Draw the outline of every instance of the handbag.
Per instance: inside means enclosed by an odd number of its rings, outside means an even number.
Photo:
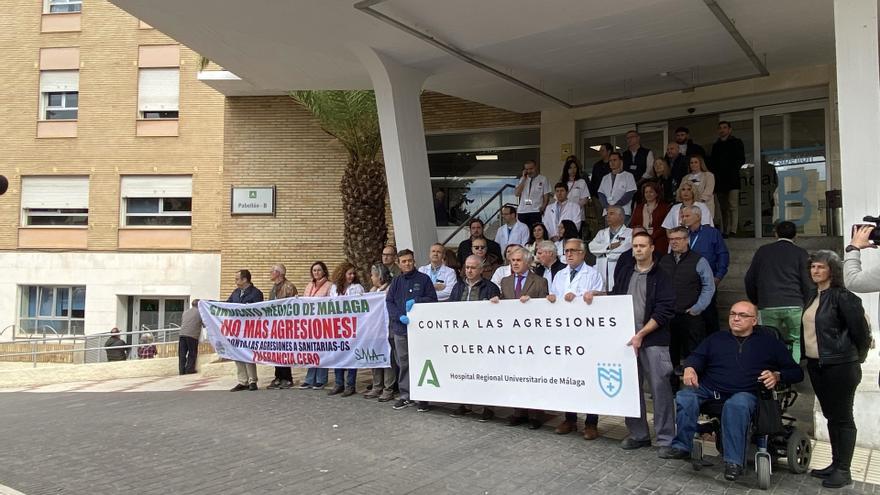
[[[775,391],[760,387],[763,389],[758,392],[758,398],[756,412],[755,429],[755,433],[761,435],[773,435],[784,432],[780,405]]]

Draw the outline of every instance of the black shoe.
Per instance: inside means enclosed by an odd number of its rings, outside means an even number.
[[[848,470],[835,469],[827,478],[822,481],[822,486],[826,488],[842,488],[852,484],[851,472]]]
[[[729,481],[734,481],[743,474],[743,466],[733,463],[725,463],[724,478]]]
[[[238,384],[229,391],[233,392],[248,390],[249,389],[248,385]]]
[[[543,423],[543,421],[539,419],[530,419],[529,422],[528,428],[532,430],[536,430],[542,427]]]
[[[421,402],[421,401],[417,403],[417,412],[426,412],[430,410],[430,406],[428,402]]]
[[[507,425],[512,427],[519,426],[525,424],[529,422],[528,416],[511,416],[508,420]]]
[[[304,382],[297,387],[297,388],[301,390],[305,390],[310,389],[313,387],[312,385],[306,382]]]
[[[248,390],[252,391],[256,391],[258,390],[258,386],[257,383],[250,383],[248,386]]]
[[[658,452],[658,457],[662,459],[690,459],[691,453],[677,448],[671,447],[661,447]]]
[[[352,387],[348,388],[347,388],[342,392],[341,397],[348,397],[355,394],[355,389]]]
[[[344,391],[344,387],[342,386],[334,386],[328,393],[327,395],[330,396],[342,393]]]
[[[487,422],[494,418],[495,416],[494,410],[491,409],[484,406],[483,411],[478,420],[478,422]]]
[[[278,389],[288,389],[292,388],[293,384],[291,381],[285,380],[281,380]]]
[[[281,380],[277,379],[273,379],[270,383],[266,388],[269,389],[279,389],[281,384]]]
[[[650,439],[638,440],[628,437],[622,441],[620,445],[622,449],[627,450],[633,450],[645,447],[650,447],[651,443]]]
[[[463,405],[459,405],[450,415],[450,416],[455,417],[463,417],[470,413],[471,411],[470,409]]]
[[[392,407],[395,410],[401,410],[415,405],[415,402],[407,399],[398,399],[394,404]]]
[[[828,478],[831,474],[835,471],[836,467],[834,463],[833,463],[828,466],[824,468],[820,469],[814,469],[810,471],[810,475],[817,478],[824,479]]]

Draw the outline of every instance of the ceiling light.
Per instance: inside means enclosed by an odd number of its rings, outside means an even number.
[[[481,161],[485,161],[498,160],[498,155],[496,154],[480,154],[482,155],[477,155],[475,156],[476,160]]]
[[[593,151],[599,152],[602,147],[602,145],[597,145],[593,146],[590,146],[590,149],[595,150]]]

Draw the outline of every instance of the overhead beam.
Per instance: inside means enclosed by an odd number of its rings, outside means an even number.
[[[767,76],[770,74],[764,63],[758,56],[736,27],[733,22],[727,15],[716,0],[703,0],[705,4],[738,45],[751,62],[761,76]]]

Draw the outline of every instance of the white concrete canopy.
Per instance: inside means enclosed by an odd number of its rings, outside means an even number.
[[[759,72],[708,7],[714,0],[556,0],[540,2],[521,0],[445,1],[413,0],[372,1],[371,9],[467,53],[473,58],[570,104],[580,104],[683,89],[696,85],[755,76]],[[350,89],[371,87],[370,75],[349,48],[352,42],[370,46],[405,65],[429,74],[424,88],[520,112],[559,108],[559,103],[533,93],[467,63],[406,32],[356,9],[353,1],[199,0],[112,0],[116,4],[242,78],[240,86],[228,80],[205,81],[228,95],[257,94],[290,89]],[[767,3],[750,0],[718,0],[719,5],[770,72],[834,61],[832,3],[826,0],[776,0]]]

